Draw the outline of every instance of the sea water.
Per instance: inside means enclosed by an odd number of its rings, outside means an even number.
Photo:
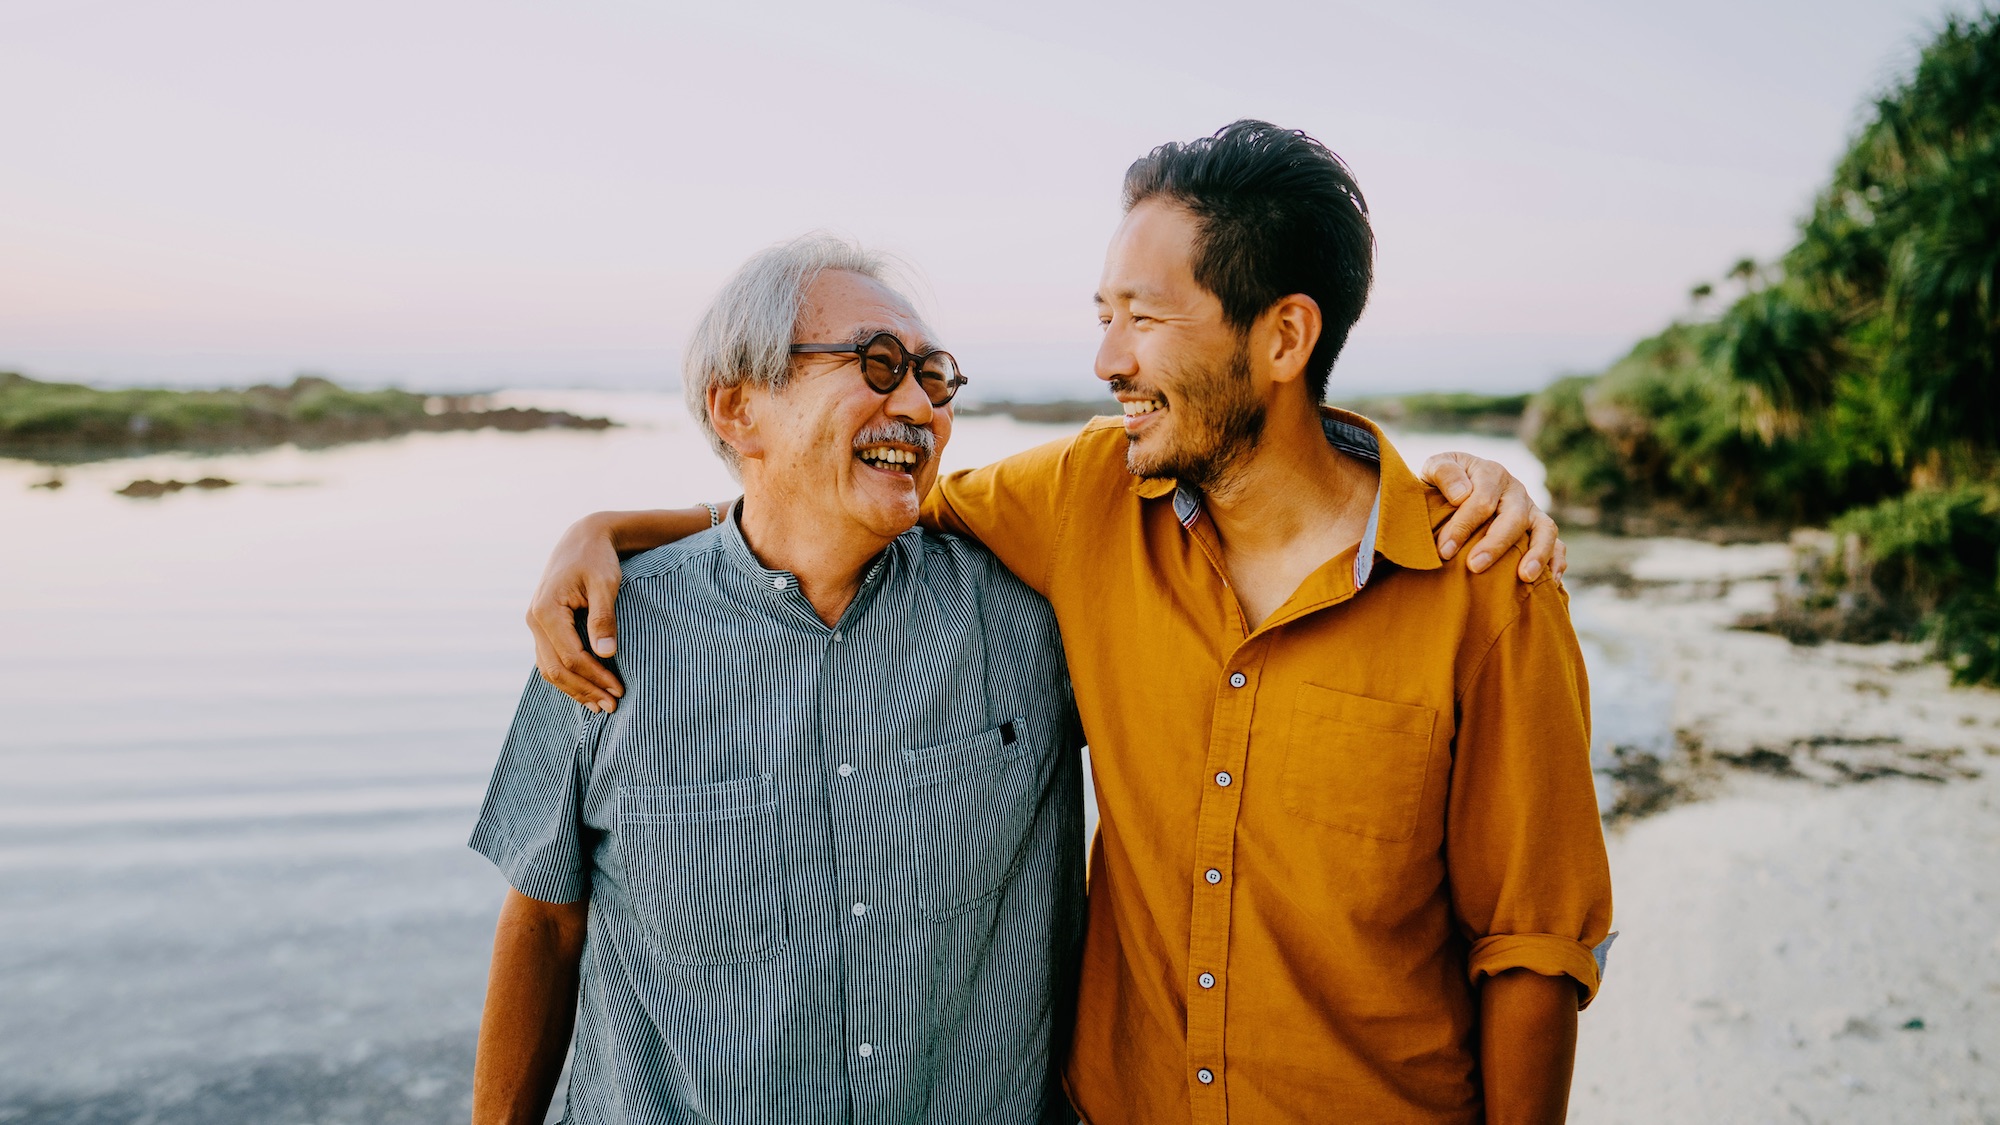
[[[618,419],[612,431],[424,434],[321,451],[279,450],[220,457],[159,456],[58,469],[0,460],[0,1122],[434,1122],[462,1120],[501,877],[464,845],[484,783],[533,657],[522,614],[547,552],[566,525],[585,511],[687,504],[736,491],[674,395],[508,392],[501,404],[549,406]],[[974,466],[1070,431],[986,416],[959,420],[945,465]],[[1517,441],[1415,433],[1394,438],[1413,465],[1433,451],[1458,447],[1500,460],[1540,493],[1541,467]],[[237,483],[142,500],[116,494],[134,479],[193,481],[206,476]]]

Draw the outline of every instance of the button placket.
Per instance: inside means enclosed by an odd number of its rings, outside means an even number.
[[[1229,950],[1234,848],[1243,786],[1239,783],[1246,760],[1251,721],[1257,701],[1256,683],[1263,656],[1260,640],[1248,640],[1225,664],[1226,675],[1219,677],[1195,837],[1195,884],[1189,952],[1191,969],[1185,979],[1187,1023],[1186,1059],[1190,1096],[1202,1109],[1196,1113],[1198,1121],[1220,1111],[1225,1097],[1222,1070],[1226,1004],[1224,975]]]

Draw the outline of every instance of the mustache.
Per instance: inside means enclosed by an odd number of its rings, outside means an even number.
[[[859,449],[867,446],[886,443],[902,444],[916,448],[928,459],[935,454],[937,442],[935,434],[931,430],[903,422],[891,421],[871,426],[860,433],[854,441],[854,448]]]
[[[1108,389],[1114,397],[1121,394],[1136,394],[1157,399],[1161,397],[1158,392],[1145,388],[1130,380],[1121,377],[1110,380],[1108,384]]]

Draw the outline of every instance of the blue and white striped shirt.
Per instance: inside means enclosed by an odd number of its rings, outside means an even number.
[[[1055,619],[1048,605],[969,540],[912,529],[878,558],[837,628],[822,623],[790,574],[761,566],[734,522],[628,561],[618,603],[625,698],[611,716],[594,714],[532,677],[504,746],[472,841],[523,894],[552,903],[590,899],[566,1121],[578,1123],[958,1123],[1072,1121],[1058,1077],[1071,1025],[1083,915],[1080,738]]]

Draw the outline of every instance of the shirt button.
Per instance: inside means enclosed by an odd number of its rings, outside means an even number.
[[[852,905],[851,910],[852,914],[857,917],[865,915],[869,909],[868,905],[862,902],[857,902]]]
[[[1227,788],[1231,783],[1233,779],[1227,771],[1217,772],[1215,779],[1218,786]]]
[[[1208,883],[1212,885],[1217,884],[1221,881],[1222,876],[1218,869],[1211,868],[1207,870],[1204,877]]]
[[[1209,1068],[1202,1068],[1197,1071],[1197,1077],[1200,1082],[1205,1085],[1214,1083],[1214,1074]]]
[[[774,589],[779,590],[787,589],[788,581],[784,576],[776,576],[771,579],[771,584]]]
[[[874,1052],[874,1046],[870,1043],[865,1042],[858,1045],[857,1052],[861,1058],[871,1058]]]
[[[1232,687],[1240,688],[1244,686],[1247,681],[1243,673],[1239,672],[1231,674],[1229,682]]]
[[[854,772],[854,768],[851,764],[843,763],[837,767],[837,774],[843,778],[851,776]]]
[[[837,643],[842,642],[844,638],[842,631],[836,630],[832,635],[832,640]]]
[[[1213,988],[1215,984],[1215,978],[1212,973],[1204,972],[1198,978],[1201,987],[1205,989]]]

